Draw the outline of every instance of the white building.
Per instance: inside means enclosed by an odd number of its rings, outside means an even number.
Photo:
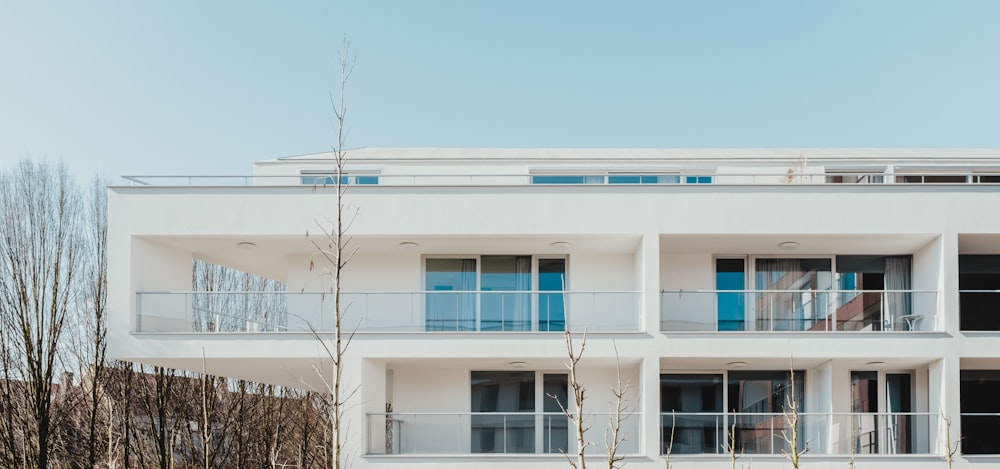
[[[732,431],[743,463],[755,468],[786,467],[788,398],[797,394],[804,467],[845,468],[854,452],[858,467],[944,467],[946,419],[950,419],[951,441],[961,441],[954,468],[1000,462],[1000,341],[1000,150],[807,149],[803,150],[465,149],[361,149],[349,151],[345,193],[355,254],[344,275],[345,323],[357,328],[345,367],[346,379],[359,388],[348,413],[355,467],[567,467],[561,451],[575,452],[574,439],[551,396],[566,394],[564,329],[588,334],[579,378],[585,383],[595,459],[602,454],[619,353],[621,375],[629,381],[627,439],[620,450],[631,468],[661,468],[673,433],[671,461],[675,468],[731,467],[724,447]],[[320,369],[328,373],[329,359],[308,328],[330,331],[332,312],[327,280],[309,266],[317,260],[309,237],[336,212],[330,154],[319,154],[257,162],[252,177],[141,177],[109,190],[110,346],[115,358],[321,390]],[[192,293],[192,259],[202,259],[286,282],[287,293]]]

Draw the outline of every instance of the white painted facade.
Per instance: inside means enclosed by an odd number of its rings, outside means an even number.
[[[963,371],[1000,369],[998,332],[962,330],[959,255],[1000,255],[1000,150],[807,149],[803,150],[428,149],[361,149],[348,152],[345,201],[352,218],[349,233],[357,252],[344,273],[345,321],[357,327],[344,373],[359,390],[348,413],[355,467],[566,467],[564,456],[545,453],[547,421],[559,418],[542,411],[546,377],[565,373],[564,327],[588,335],[580,377],[589,390],[586,406],[594,422],[588,436],[599,466],[618,353],[622,375],[630,384],[626,462],[633,468],[661,468],[673,418],[686,418],[683,443],[712,450],[670,455],[675,468],[729,467],[730,457],[722,449],[729,422],[736,420],[748,442],[785,416],[753,423],[731,407],[753,395],[760,382],[735,382],[753,371],[785,372],[793,367],[803,380],[801,438],[809,442],[804,467],[845,468],[854,448],[858,467],[943,467],[944,416],[952,420],[952,441],[958,441],[963,419],[960,395]],[[253,177],[145,177],[109,189],[109,344],[114,358],[319,390],[331,364],[307,326],[328,332],[332,311],[322,293],[330,285],[309,263],[320,265],[310,241],[335,212],[335,188],[303,182],[333,171],[329,153],[256,162]],[[198,310],[209,295],[192,292],[192,259],[202,259],[286,282],[288,291],[263,310]],[[503,415],[527,430],[505,430],[473,406],[480,372],[533,372],[517,397],[535,408]],[[722,409],[671,415],[661,404],[661,379],[695,375],[720,380],[695,398],[684,390],[678,402],[720,393]],[[906,288],[840,288],[850,277],[836,266],[865,259],[882,266],[887,258],[906,259]],[[430,291],[429,259],[473,259],[469,294]],[[502,256],[527,256],[521,293],[486,291],[485,265]],[[490,425],[489,432],[532,440],[526,453],[473,447]],[[758,443],[739,460],[755,467],[788,467],[777,442],[769,452]],[[822,266],[809,274],[784,276],[796,285],[780,289],[782,275],[765,272],[775,259]],[[540,289],[543,262],[563,259],[564,275],[558,290]],[[871,376],[878,407],[861,413],[855,403],[861,376]],[[725,259],[741,261],[743,289],[721,288]],[[1000,462],[1000,456],[958,452],[954,468]],[[544,324],[541,316],[558,296],[558,321]],[[435,326],[432,309],[446,302],[444,327]],[[888,397],[896,379],[906,379],[905,392]],[[864,314],[847,313],[851,302],[867,302]],[[761,400],[774,409],[779,384]],[[488,319],[511,310],[518,320]],[[391,436],[385,432],[386,417],[397,427]],[[890,409],[904,395],[906,411]],[[873,278],[897,277],[887,268]],[[728,301],[741,306],[723,314]]]

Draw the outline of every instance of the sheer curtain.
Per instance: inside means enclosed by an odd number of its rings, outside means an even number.
[[[885,275],[885,282],[887,305],[887,315],[886,320],[890,326],[902,326],[900,316],[912,314],[912,304],[911,291],[912,287],[911,274],[911,256],[890,256],[886,258]]]
[[[457,330],[469,331],[477,329],[476,312],[476,300],[474,292],[477,288],[476,281],[476,259],[462,259],[460,289],[464,293],[459,293],[457,319],[458,319]]]
[[[797,330],[802,328],[801,322],[802,316],[801,299],[798,292],[757,292],[757,330]],[[757,259],[757,290],[798,290],[802,274],[802,268],[800,259]]]
[[[517,256],[515,260],[515,289],[520,292],[527,292],[516,294],[514,316],[512,319],[513,323],[511,329],[521,331],[528,331],[532,330],[531,297],[531,276],[532,264],[530,256]]]

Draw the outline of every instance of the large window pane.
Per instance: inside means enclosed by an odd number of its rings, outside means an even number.
[[[566,280],[566,259],[538,259],[538,266],[539,277],[538,282],[538,309],[539,331],[565,331],[565,300],[563,292]]]
[[[745,259],[716,259],[716,290],[733,290],[739,292],[731,293],[717,293],[717,311],[718,331],[734,331],[745,330],[745,322],[746,306],[745,302],[746,294],[742,291],[746,289]]]
[[[427,291],[426,304],[425,327],[427,331],[467,331],[476,330],[475,313],[476,305],[474,292],[476,288],[476,259],[426,259],[425,283]]]
[[[471,448],[473,453],[531,453],[535,452],[534,435],[534,415],[516,415],[516,413],[533,413],[535,409],[534,395],[535,391],[535,372],[472,371],[471,376],[471,408],[473,413],[495,413],[499,415],[472,415]]]
[[[569,445],[569,419],[563,414],[562,407],[569,407],[568,394],[568,377],[564,374],[545,374],[543,378],[543,413],[545,411],[543,431],[543,452],[550,453],[567,453]]]
[[[1000,426],[1000,410],[1000,382],[1000,371],[992,370],[962,370],[961,375],[961,382],[960,393],[962,450],[964,454],[1000,454],[1000,441],[995,433]]]
[[[756,261],[756,289],[769,291],[758,295],[756,300],[757,330],[802,331],[826,327],[822,324],[828,314],[826,291],[831,289],[832,284],[831,259],[761,258]]]
[[[531,331],[531,296],[530,291],[532,286],[531,265],[531,256],[482,256],[481,279],[481,318],[481,328],[485,331]]]
[[[695,415],[708,412],[719,413],[723,410],[723,394],[722,375],[702,374],[671,374],[661,376],[661,410],[663,414],[662,431],[662,452],[666,453],[669,447],[676,454],[697,454],[717,452],[720,444],[724,440],[725,424],[721,415]]]
[[[1000,330],[1000,255],[959,255],[960,320],[960,329],[967,331],[995,331]]]

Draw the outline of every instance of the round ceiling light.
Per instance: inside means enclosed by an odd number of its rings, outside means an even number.
[[[257,247],[256,243],[251,242],[247,241],[245,241],[237,243],[237,247],[244,250],[251,250],[256,248]]]
[[[748,365],[747,362],[741,361],[733,361],[735,362],[730,362],[726,365],[730,368],[744,368]]]
[[[790,250],[795,249],[799,247],[799,243],[795,241],[784,241],[786,242],[782,242],[777,245],[779,249],[788,250]]]
[[[557,241],[552,243],[551,242],[550,246],[555,249],[561,251],[568,251],[570,247],[570,243],[565,241]]]
[[[405,241],[405,242],[398,243],[401,248],[410,250],[414,249],[418,247],[418,243],[409,241]]]

